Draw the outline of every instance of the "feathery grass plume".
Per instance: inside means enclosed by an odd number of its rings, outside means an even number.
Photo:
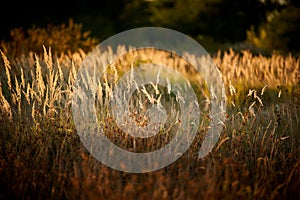
[[[255,105],[256,101],[254,101],[249,107],[248,109],[250,113],[250,116],[251,114],[254,118],[255,116],[255,112],[253,106]]]
[[[155,98],[151,95],[153,94],[149,94],[149,93],[144,85],[142,85],[142,90],[141,88],[142,91],[146,96],[151,104],[154,104],[155,102]]]
[[[49,99],[48,96],[49,91],[48,93],[48,91],[49,89],[47,85],[46,89],[46,93],[43,103],[43,114],[46,118],[47,114],[47,107]]]
[[[2,83],[0,80],[0,109],[1,107],[0,111],[1,111],[6,115],[7,115],[9,120],[12,120],[12,112],[11,107],[9,103],[4,96],[2,92]]]
[[[25,88],[26,86],[24,74],[22,66],[20,69],[21,73],[21,88]]]
[[[169,78],[167,76],[166,80],[167,84],[167,92],[170,96],[171,92],[171,86]]]
[[[52,57],[50,49],[48,54],[46,53],[43,55],[47,57],[47,63],[46,61],[47,68],[48,70],[46,75],[47,79],[47,86],[46,90],[47,96],[46,96],[48,99],[47,106],[49,109],[48,114],[49,112],[49,116],[53,116],[53,115],[55,112],[55,107],[54,109],[55,102],[60,103],[61,101],[61,94],[62,86],[58,84],[60,83],[58,82],[59,76],[59,72],[54,70],[53,65]]]
[[[72,86],[74,85],[74,81],[75,81],[77,77],[77,73],[75,65],[73,61],[71,61],[71,68],[69,72],[68,80],[68,84],[67,91],[72,91]]]
[[[261,99],[257,94],[257,91],[254,91],[254,98],[258,100],[261,106],[263,106],[263,103]]]
[[[160,94],[156,101],[157,101],[157,104],[160,108],[161,104],[161,100],[162,94]]]
[[[280,89],[277,96],[278,96],[279,99],[281,96],[282,91]]]
[[[112,88],[110,88],[108,77],[108,68],[109,66],[104,62],[106,61],[103,61],[103,65],[102,78],[103,76],[104,83],[103,83],[105,87],[105,101],[108,102],[109,98],[112,98]],[[109,49],[109,53],[110,51],[112,56],[113,54],[112,55],[112,50],[110,47]],[[112,59],[111,57],[110,59]]]
[[[269,85],[265,85],[262,89],[261,91],[261,95],[262,97],[265,92],[268,86]]]
[[[43,74],[41,65],[40,64],[38,56],[35,54],[36,70],[35,79],[36,83],[35,81],[35,88],[36,86],[38,93],[39,91],[39,97],[43,97],[45,92],[46,88],[43,78]]]
[[[158,83],[153,83],[151,80],[150,83],[155,91],[155,94],[158,95],[160,94],[160,92],[158,88]]]
[[[112,71],[114,75],[113,78],[114,81],[113,82],[115,86],[116,84],[117,83],[119,78],[117,69],[116,68],[115,63],[112,63],[110,66],[110,68]]]
[[[252,96],[252,95],[255,91],[255,89],[249,89],[247,96],[248,97]]]
[[[15,77],[15,92],[12,93],[13,102],[17,105],[18,115],[18,116],[22,116],[21,113],[21,109],[22,97],[21,86],[19,85],[17,77]]]
[[[30,93],[30,83],[27,83],[27,89],[25,86],[24,89],[26,88],[26,93],[25,90],[22,90],[22,94],[23,93],[28,104],[29,106],[31,104]]]
[[[138,99],[139,107],[141,110],[144,110],[145,107],[144,106],[143,101],[142,103],[141,98]]]
[[[53,65],[52,58],[51,47],[49,47],[48,53],[46,48],[44,44],[43,46],[44,56],[44,60],[49,71],[49,72],[52,71]]]
[[[231,82],[232,81],[229,81],[230,93],[232,96],[235,95],[236,95],[236,91],[234,87]]]
[[[100,80],[98,80],[98,84],[96,85],[98,85],[97,92],[97,99],[100,104],[100,106],[103,106],[103,89],[102,84]]]
[[[2,51],[1,49],[0,51],[1,55],[4,62],[4,63],[6,74],[8,87],[11,92],[12,90],[11,80],[11,76],[10,72],[11,68],[10,63],[8,59]]]
[[[62,70],[62,68],[59,61],[58,60],[57,58],[56,61],[57,65],[58,73],[60,80],[61,84],[65,83],[64,82],[64,74]]]

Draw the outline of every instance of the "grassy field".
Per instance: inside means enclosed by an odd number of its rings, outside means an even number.
[[[214,55],[213,59],[223,76],[227,98],[226,119],[221,137],[211,153],[203,159],[198,159],[198,153],[203,137],[207,131],[207,126],[200,126],[196,138],[187,152],[174,163],[158,171],[139,174],[121,172],[110,168],[97,161],[85,148],[77,135],[71,111],[72,93],[75,79],[81,63],[87,54],[81,50],[67,54],[52,54],[51,50],[45,47],[43,53],[31,53],[11,59],[1,50],[0,79],[0,199],[161,199],[300,199],[300,57],[276,55],[265,57],[261,55],[254,55],[247,51],[235,52],[231,50]],[[123,57],[107,70],[107,81],[115,81],[127,67],[134,66],[143,63],[159,61],[174,67],[191,80],[196,80],[195,72],[181,62],[163,52],[151,54],[141,51],[138,59]],[[106,134],[115,143],[125,148],[134,149],[145,141],[136,144],[119,131],[110,116],[102,115],[106,123]],[[99,94],[100,110],[108,105],[107,92],[110,88],[107,83],[107,88],[100,84]],[[155,149],[167,140],[150,140],[146,145],[146,151]],[[201,85],[194,84],[195,90],[205,96],[206,92]]]

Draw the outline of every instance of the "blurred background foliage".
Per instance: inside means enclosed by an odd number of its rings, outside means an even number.
[[[55,53],[73,53],[81,49],[86,52],[90,51],[94,47],[100,42],[96,37],[91,37],[91,31],[83,31],[82,24],[78,24],[74,23],[73,19],[69,19],[68,23],[59,25],[48,24],[45,28],[42,28],[34,26],[25,31],[21,28],[16,28],[11,30],[10,33],[12,39],[9,41],[0,41],[0,47],[4,53],[11,57],[15,57],[30,52],[41,53],[44,51],[43,46],[49,47],[54,50]]]
[[[88,51],[99,42],[121,31],[142,26],[154,26],[170,28],[179,31],[192,37],[196,40],[208,51],[212,53],[220,49],[225,50],[232,48],[236,50],[248,49],[258,53],[269,54],[275,51],[279,53],[300,53],[299,36],[300,30],[300,0],[294,0],[113,0],[87,0],[83,1],[75,0],[70,2],[53,0],[47,5],[43,6],[39,9],[33,8],[29,2],[22,2],[23,9],[16,8],[14,15],[0,14],[0,19],[3,23],[1,48],[25,49],[30,47],[34,50],[41,47],[41,43],[47,43],[44,45],[51,45],[54,50],[63,51],[67,50],[72,51],[80,47]]]

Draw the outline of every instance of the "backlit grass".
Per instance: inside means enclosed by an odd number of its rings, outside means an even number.
[[[80,50],[72,54],[52,54],[50,49],[44,48],[44,54],[31,53],[11,60],[1,51],[0,80],[0,153],[0,197],[22,199],[203,199],[299,199],[300,177],[300,107],[300,57],[273,55],[268,58],[260,55],[256,56],[246,51],[241,54],[232,51],[222,52],[212,58],[222,73],[228,100],[224,127],[221,137],[211,153],[203,159],[198,159],[198,151],[207,130],[208,116],[203,115],[197,135],[189,150],[175,162],[166,168],[151,173],[135,174],[120,172],[105,166],[91,156],[82,144],[76,132],[71,111],[71,106],[74,83],[82,60],[86,57],[86,53]],[[114,88],[112,83],[122,76],[124,70],[142,63],[158,61],[167,65],[172,66],[190,80],[197,94],[201,108],[204,109],[209,95],[204,85],[197,84],[198,75],[181,60],[170,56],[165,52],[153,52],[152,58],[146,50],[119,59],[114,66],[107,66],[107,84],[99,84],[97,99],[98,117],[104,124],[106,135],[116,144],[131,151],[141,152],[154,150],[166,144],[171,138],[162,131],[160,136],[144,140],[136,140],[120,130],[111,117],[108,106],[109,100],[109,91]],[[176,100],[171,97],[165,100],[165,104],[176,105]],[[140,116],[135,116],[138,123],[146,123],[147,119]],[[141,97],[141,102],[150,101],[145,93]],[[150,85],[147,92],[156,92]],[[160,87],[161,92],[167,88]],[[133,105],[139,104],[133,101]]]

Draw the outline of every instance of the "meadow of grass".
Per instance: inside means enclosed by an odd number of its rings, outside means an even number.
[[[30,53],[12,58],[1,50],[0,81],[0,198],[21,199],[204,199],[300,199],[300,107],[300,57],[290,55],[286,56],[273,54],[269,57],[254,55],[250,51],[235,52],[231,50],[219,53],[212,57],[222,74],[228,100],[224,128],[219,140],[211,153],[203,159],[198,159],[198,151],[208,126],[200,126],[196,137],[188,151],[174,163],[158,171],[138,174],[122,172],[110,168],[97,161],[85,148],[76,132],[71,109],[73,88],[79,68],[87,52],[80,50],[70,53],[53,54],[50,48],[44,47],[44,53]],[[197,80],[196,73],[183,61],[171,56],[167,52],[138,51],[138,56],[131,54],[132,57],[122,57],[112,66],[108,66],[107,77],[103,81],[115,80],[124,73],[124,69],[143,63],[159,62],[174,67],[191,80]],[[116,127],[110,116],[105,113],[101,117],[105,123],[106,135],[116,144],[124,148],[136,150],[136,144]],[[107,109],[110,84],[99,85],[98,96],[99,109]],[[139,142],[147,150],[155,149],[169,141],[160,138]],[[195,91],[205,97],[206,92],[203,86],[194,82]]]

